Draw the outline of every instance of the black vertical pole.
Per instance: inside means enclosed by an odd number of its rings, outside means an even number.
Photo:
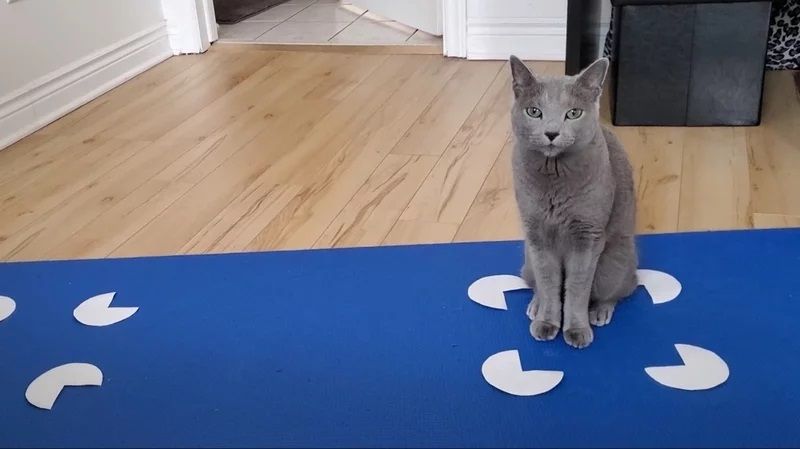
[[[609,0],[568,0],[566,40],[566,75],[573,75],[578,73],[599,57],[603,44],[603,40],[599,29],[600,11],[601,1]]]

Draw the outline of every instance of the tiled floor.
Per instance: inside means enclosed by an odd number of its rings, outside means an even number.
[[[219,30],[220,41],[229,42],[282,43],[323,44],[368,45],[441,45],[441,38],[385,18],[351,5],[348,0],[289,0],[235,25],[220,25]]]

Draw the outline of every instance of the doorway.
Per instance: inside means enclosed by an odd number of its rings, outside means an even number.
[[[430,17],[415,17],[402,10],[396,10],[388,3],[398,3],[391,0],[382,8],[387,0],[259,0],[270,4],[260,12],[248,16],[232,24],[219,20],[219,37],[221,42],[276,44],[343,45],[398,45],[442,48],[441,28],[429,25],[441,22],[441,15]],[[433,6],[440,0],[425,0]],[[376,12],[371,6],[378,7]]]

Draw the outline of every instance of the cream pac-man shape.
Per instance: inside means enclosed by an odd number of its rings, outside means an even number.
[[[98,386],[102,385],[103,379],[103,375],[99,368],[93,365],[85,363],[69,363],[51,369],[42,374],[30,383],[25,393],[25,397],[30,404],[41,409],[50,410],[64,387],[73,386]]]
[[[115,292],[110,292],[92,297],[84,301],[74,309],[73,314],[76,320],[85,325],[92,326],[106,326],[114,324],[124,320],[128,318],[138,311],[138,307],[111,307],[110,305],[115,295]]]
[[[472,283],[468,289],[468,295],[471,300],[477,303],[490,308],[502,310],[507,310],[507,306],[505,298],[505,292],[529,288],[523,279],[518,276],[510,275],[493,275],[480,278]]]
[[[674,277],[667,273],[659,271],[646,269],[639,269],[637,272],[638,284],[644,287],[650,296],[654,304],[662,304],[673,300],[679,295],[682,289],[681,283]]]
[[[683,365],[652,367],[645,368],[645,372],[658,383],[671,388],[693,391],[711,389],[724,383],[729,378],[729,369],[725,361],[713,352],[700,347],[686,344],[674,344],[683,362]]]
[[[494,387],[508,394],[519,396],[533,396],[545,393],[553,389],[560,383],[564,376],[563,371],[548,371],[538,370],[522,371],[518,350],[509,350],[494,354],[484,361],[481,370],[485,380]]]
[[[5,296],[0,296],[0,322],[11,316],[14,312],[16,308],[16,303],[12,298]]]
[[[506,292],[530,288],[520,276],[502,274],[483,277],[473,282],[468,288],[468,295],[471,300],[486,307],[501,310],[508,310],[505,296]],[[656,270],[640,269],[637,273],[638,284],[644,287],[654,304],[662,304],[673,300],[680,294],[682,287],[679,281],[670,274]]]

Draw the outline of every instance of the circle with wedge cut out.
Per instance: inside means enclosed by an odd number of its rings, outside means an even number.
[[[698,391],[711,389],[724,383],[730,375],[729,369],[725,361],[711,350],[684,343],[678,343],[674,346],[683,363],[679,365],[646,367],[643,371],[654,381],[666,387],[689,391]],[[534,396],[548,393],[557,387],[568,374],[562,371],[546,370],[523,370],[518,349],[500,351],[488,357],[484,362],[481,368],[482,375],[488,384],[501,391],[516,396]],[[508,310],[505,297],[506,292],[530,288],[520,276],[504,274],[484,276],[473,282],[467,290],[468,297],[473,301],[485,307],[498,310]],[[681,284],[673,275],[660,271],[640,268],[637,272],[638,282],[648,293],[654,305],[665,304],[677,298],[682,290]]]

